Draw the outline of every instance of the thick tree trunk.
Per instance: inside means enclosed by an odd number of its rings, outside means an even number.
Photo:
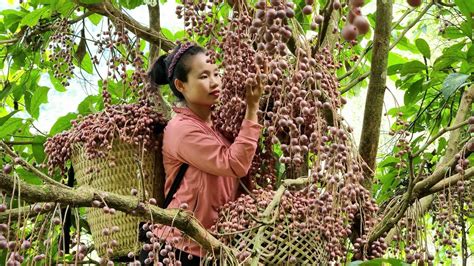
[[[369,189],[372,184],[373,173],[375,169],[380,130],[384,99],[384,95],[386,87],[386,75],[388,60],[393,5],[392,0],[377,0],[376,22],[374,40],[374,45],[371,66],[370,79],[364,114],[363,127],[360,142],[360,153],[369,168],[364,169],[366,178],[363,185]]]
[[[149,21],[150,29],[151,29],[157,32],[161,32],[160,15],[160,4],[155,4],[157,5],[153,6],[148,5],[149,17]],[[150,52],[149,56],[150,64],[154,62],[158,56],[161,48],[161,41],[158,43],[150,43]]]

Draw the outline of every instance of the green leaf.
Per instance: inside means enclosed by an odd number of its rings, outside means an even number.
[[[451,39],[455,39],[464,38],[466,35],[461,29],[457,27],[450,26],[446,28],[445,28],[442,35],[444,38]]]
[[[377,168],[378,167],[382,168],[388,165],[394,165],[400,161],[400,160],[392,156],[389,156],[386,158],[381,162],[377,164]]]
[[[165,37],[171,41],[174,41],[175,40],[175,36],[174,35],[170,30],[165,28],[161,28],[161,31]]]
[[[4,87],[2,91],[0,91],[0,101],[4,101],[2,100],[5,99],[10,93],[12,89],[12,85],[9,83],[7,83],[5,87]]]
[[[405,63],[401,70],[401,75],[403,76],[412,73],[418,73],[425,70],[426,68],[425,64],[417,60],[413,60],[415,61],[412,61]]]
[[[15,172],[19,175],[21,179],[30,184],[35,185],[40,185],[43,183],[41,179],[35,174],[34,174],[27,170],[22,167],[17,167],[15,170]]]
[[[468,50],[467,53],[467,61],[472,64],[473,62],[474,64],[474,44],[471,44],[471,45]]]
[[[411,264],[408,264],[400,260],[392,258],[376,258],[378,259],[374,259],[366,261],[354,261],[349,264],[349,266],[383,266],[389,264],[387,265],[398,266],[408,266]]]
[[[78,110],[79,114],[84,115],[95,112],[98,110],[94,107],[101,98],[99,96],[95,95],[88,95],[78,106]]]
[[[102,2],[102,0],[80,0],[79,2],[86,4],[93,4]]]
[[[7,115],[2,117],[0,117],[0,128],[4,123],[5,125],[6,120],[7,122],[9,118],[10,119],[14,114],[18,112],[18,110],[16,110],[11,112]]]
[[[26,105],[26,109],[30,114],[33,118],[38,119],[39,115],[39,108],[41,104],[46,103],[47,103],[47,96],[49,91],[49,87],[41,86],[40,85],[33,93],[30,103]]]
[[[418,94],[422,91],[423,87],[423,78],[422,78],[411,84],[407,91],[405,92],[404,99],[404,104],[406,105],[410,105],[417,102],[417,98]]]
[[[33,142],[36,144],[32,144],[32,149],[33,155],[36,161],[36,162],[41,163],[45,161],[46,155],[44,151],[44,144],[46,140],[47,139],[43,136],[36,136],[33,138]]]
[[[50,72],[49,74],[50,80],[54,87],[56,91],[61,92],[65,92],[66,90],[66,89],[58,79]]]
[[[0,138],[3,138],[14,133],[16,131],[23,125],[23,119],[19,118],[10,118],[4,123],[2,127],[0,127]]]
[[[90,57],[89,53],[86,53],[83,58],[81,63],[80,64],[80,68],[86,71],[87,73],[92,75],[93,73],[93,68],[92,61]],[[74,64],[79,66],[79,64],[77,58],[74,58]]]
[[[77,114],[75,113],[69,113],[64,116],[60,117],[51,128],[49,134],[50,136],[54,136],[56,134],[68,129],[72,127],[71,120],[77,119]]]
[[[73,1],[69,1],[67,0],[65,1],[56,1],[56,3],[58,3],[55,7],[57,12],[65,16],[69,16],[71,12],[75,7],[75,3]]]
[[[184,30],[179,30],[181,31],[177,31],[174,36],[176,41],[177,40],[183,39],[186,33]]]
[[[455,91],[463,85],[469,76],[469,75],[458,73],[454,73],[449,75],[448,75],[444,81],[443,84],[441,91],[443,95],[446,99],[450,97]]]
[[[45,7],[41,7],[43,8],[36,9],[25,16],[23,18],[21,21],[22,26],[23,25],[26,25],[30,27],[32,27],[38,24],[38,23],[41,18],[49,16],[50,11],[51,10]]]
[[[474,14],[474,5],[472,4],[472,0],[454,0],[455,4],[459,7],[459,9],[463,15],[465,15],[468,20],[470,19],[472,22],[472,14]]]
[[[420,38],[415,41],[416,46],[421,53],[424,57],[429,58],[431,57],[431,53],[430,48],[428,44],[425,40]]]
[[[143,4],[143,0],[120,0],[120,4],[124,7],[128,9],[133,9]]]
[[[20,22],[27,12],[14,10],[12,9],[3,10],[0,14],[3,15],[3,22],[5,26],[5,28],[9,29],[11,32],[15,32],[15,31],[17,27]],[[17,25],[17,26],[13,26],[16,25]]]
[[[88,18],[91,22],[93,24],[97,26],[100,22],[102,20],[103,16],[95,13],[95,14],[90,15]]]

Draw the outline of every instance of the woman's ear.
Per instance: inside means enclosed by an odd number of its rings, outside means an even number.
[[[185,89],[184,84],[183,82],[178,79],[175,79],[174,82],[175,87],[179,92],[183,93]]]

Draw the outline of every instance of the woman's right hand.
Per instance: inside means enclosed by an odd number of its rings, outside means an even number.
[[[251,87],[253,86],[248,86],[246,89],[246,98],[247,108],[245,118],[246,119],[256,122],[258,122],[257,113],[261,96],[263,93],[263,89],[264,87],[261,81],[260,76],[260,70],[258,66],[257,69],[256,77],[257,81],[257,86]]]

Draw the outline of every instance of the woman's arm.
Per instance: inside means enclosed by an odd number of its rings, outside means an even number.
[[[241,177],[246,175],[249,169],[256,150],[257,144],[262,126],[250,120],[243,120],[239,134],[233,143],[228,147],[217,140],[215,135],[210,134],[198,126],[191,124],[186,124],[180,127],[181,134],[177,134],[179,141],[178,150],[177,154],[180,159],[201,170],[208,173],[219,176]]]

